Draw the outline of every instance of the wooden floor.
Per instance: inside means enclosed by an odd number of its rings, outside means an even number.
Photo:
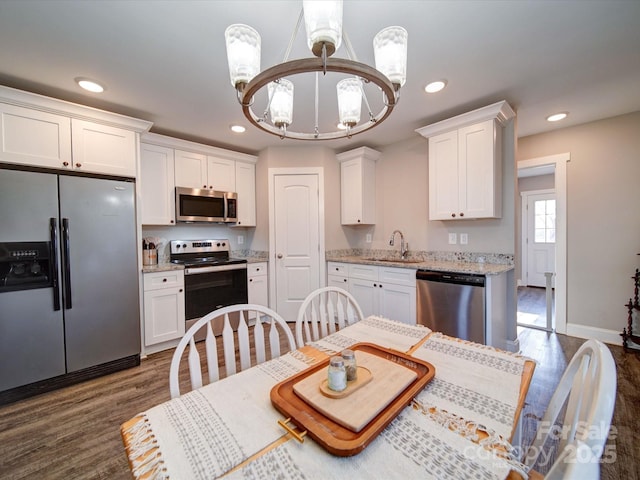
[[[0,479],[126,479],[131,478],[119,431],[120,424],[140,412],[169,399],[168,374],[172,351],[167,351],[150,356],[138,367],[12,404],[0,407]],[[613,424],[617,430],[617,437],[611,440],[617,455],[617,462],[602,467],[602,479],[640,479],[640,421],[636,412],[640,401],[637,383],[640,378],[640,354],[624,353],[620,347],[611,347],[618,369],[618,392]],[[537,420],[542,416],[549,398],[567,362],[583,341],[578,339],[524,328],[520,336],[522,352],[540,362],[537,366],[524,410],[525,436],[533,437]]]

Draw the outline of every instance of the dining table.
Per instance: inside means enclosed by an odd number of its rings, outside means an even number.
[[[138,479],[344,479],[406,479],[419,478],[448,479],[502,479],[529,478],[529,473],[518,458],[514,437],[535,366],[535,361],[518,354],[444,335],[419,325],[411,325],[378,316],[369,317],[300,348],[184,394],[140,413],[122,424],[121,433],[133,478]],[[287,425],[282,412],[274,406],[272,391],[280,385],[347,349],[358,348],[364,344],[397,353],[435,369],[433,377],[394,414],[362,451],[344,456],[334,454],[295,425]]]

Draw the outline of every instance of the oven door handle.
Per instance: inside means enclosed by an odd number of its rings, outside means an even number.
[[[247,269],[247,263],[243,264],[238,264],[224,265],[203,267],[185,268],[184,273],[186,275],[191,275],[209,273],[218,272]]]

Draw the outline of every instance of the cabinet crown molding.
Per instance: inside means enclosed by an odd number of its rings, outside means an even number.
[[[129,130],[136,132],[145,132],[149,130],[153,124],[152,122],[102,110],[41,95],[4,86],[0,85],[0,103],[3,103],[78,119]]]
[[[375,161],[381,156],[381,152],[380,152],[368,147],[360,147],[353,150],[347,151],[336,155],[338,162],[343,162],[351,160],[358,158],[364,158],[369,159]]]
[[[154,133],[146,133],[141,136],[141,142],[154,145],[197,153],[247,163],[257,163],[257,156],[211,146],[177,138]]]
[[[442,133],[487,120],[494,119],[498,122],[500,126],[504,126],[507,122],[516,116],[516,114],[509,104],[505,100],[450,118],[414,130],[425,138],[428,138]]]

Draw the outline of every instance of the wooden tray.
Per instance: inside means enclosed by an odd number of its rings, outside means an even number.
[[[270,397],[274,407],[300,429],[307,431],[308,435],[329,452],[338,456],[351,456],[360,453],[411,401],[435,375],[435,368],[432,364],[405,354],[368,343],[358,343],[350,349],[369,353],[408,368],[417,374],[417,378],[402,391],[359,432],[352,431],[329,418],[295,394],[293,388],[294,384],[328,366],[329,358],[275,385],[270,392]]]

